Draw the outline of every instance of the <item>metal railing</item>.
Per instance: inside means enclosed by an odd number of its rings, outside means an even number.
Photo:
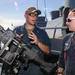
[[[54,26],[56,27],[39,27],[42,29],[54,29],[54,33],[53,38],[55,38],[56,30],[59,29],[65,30],[69,27],[65,26],[60,27]]]

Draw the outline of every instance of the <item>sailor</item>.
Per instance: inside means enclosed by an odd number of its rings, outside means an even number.
[[[70,11],[67,18],[66,19],[66,24],[69,28],[70,31],[74,31],[71,33],[67,34],[65,38],[63,40],[63,46],[59,60],[58,68],[57,73],[57,75],[63,75],[64,72],[64,75],[75,75],[75,9],[74,9],[70,10]]]
[[[17,27],[13,30],[17,33],[16,36],[20,38],[21,38],[31,46],[36,49],[41,59],[44,59],[44,54],[48,55],[50,52],[50,48],[51,44],[50,46],[50,40],[46,32],[44,31],[46,30],[41,29],[36,26],[36,22],[38,18],[38,17],[41,13],[41,11],[36,9],[35,7],[31,7],[27,8],[27,9],[24,14],[24,16],[26,19],[26,23],[23,23],[25,24],[18,27]],[[20,70],[19,75],[44,75],[44,74],[40,69],[40,68],[37,63],[33,61],[29,61],[29,66],[27,70],[26,68],[23,72],[23,69]],[[23,68],[23,66],[20,67]]]

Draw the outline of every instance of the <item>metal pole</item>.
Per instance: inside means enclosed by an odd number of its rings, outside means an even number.
[[[48,21],[47,18],[47,13],[46,9],[47,11],[46,5],[46,1],[44,0],[44,5],[45,15],[46,21]]]
[[[37,10],[38,8],[38,0],[36,0]]]

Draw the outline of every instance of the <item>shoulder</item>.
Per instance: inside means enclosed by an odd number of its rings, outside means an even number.
[[[70,37],[73,33],[69,33],[63,38],[67,38]]]
[[[15,26],[14,30],[21,30],[22,29],[24,25],[21,25],[16,27]]]
[[[73,36],[73,33],[69,33],[64,37],[63,41],[64,39],[64,41],[69,39],[72,34]]]
[[[45,30],[39,27],[34,28],[41,33],[44,33],[42,32],[46,33]]]

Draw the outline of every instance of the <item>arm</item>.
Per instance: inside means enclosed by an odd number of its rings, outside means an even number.
[[[50,52],[49,47],[41,42],[38,41],[37,45],[44,53],[49,54]]]
[[[50,48],[46,45],[39,41],[36,35],[35,35],[32,31],[30,35],[29,33],[29,38],[32,39],[31,43],[35,44],[39,47],[41,51],[47,54],[51,53],[50,52]]]
[[[59,59],[58,67],[57,71],[57,75],[63,75],[63,70],[64,72],[65,67],[64,54],[64,49],[65,41],[65,37],[63,40],[62,49]]]

